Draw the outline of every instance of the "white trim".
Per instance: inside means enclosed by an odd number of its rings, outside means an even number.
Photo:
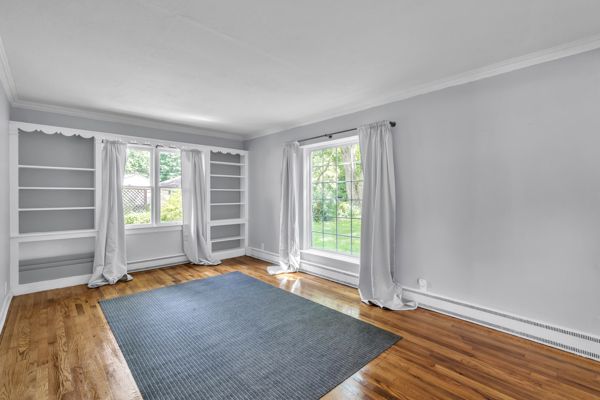
[[[213,256],[221,260],[226,259],[244,256],[246,253],[245,248],[241,247],[243,248],[238,248],[230,249],[219,251],[215,251],[213,252]]]
[[[215,243],[231,241],[243,240],[246,238],[243,236],[232,236],[234,237],[229,237],[215,238],[210,240],[211,243]]]
[[[43,291],[56,289],[80,285],[88,283],[91,276],[91,274],[82,275],[51,280],[16,285],[13,290],[14,295],[21,295]],[[171,255],[152,259],[136,260],[128,262],[128,272],[137,272],[148,269],[158,268],[187,263],[189,259],[184,255]]]
[[[144,270],[164,267],[176,265],[189,262],[188,258],[183,254],[178,254],[174,255],[164,256],[156,258],[127,261],[128,272],[135,272]]]
[[[77,210],[92,210],[96,208],[92,206],[89,207],[58,207],[36,208],[20,208],[17,210],[21,212],[28,211],[56,211]]]
[[[126,235],[147,234],[152,233],[156,233],[172,231],[182,231],[182,224],[172,223],[174,224],[150,225],[151,224],[145,225],[126,225],[125,227]]]
[[[248,141],[261,137],[308,125],[376,107],[452,87],[492,77],[533,66],[593,50],[600,48],[600,35],[597,35],[578,40],[503,61],[486,66],[418,85],[407,89],[401,89],[397,93],[357,105],[339,108],[334,111],[323,113],[316,117],[305,118],[293,123],[266,130],[261,133],[245,138]]]
[[[61,190],[67,191],[71,190],[78,191],[92,191],[97,190],[93,187],[18,187],[18,190],[58,190],[63,191]]]
[[[175,141],[170,141],[148,138],[137,136],[131,136],[99,131],[94,131],[39,124],[28,123],[10,120],[9,125],[9,134],[17,136],[20,130],[26,133],[37,132],[48,134],[61,134],[65,136],[79,136],[85,138],[94,138],[104,140],[112,140],[125,142],[132,145],[185,149],[196,149],[209,152],[209,151],[233,154],[248,155],[246,150],[230,148]]]
[[[8,315],[8,311],[10,306],[13,295],[10,289],[9,288],[8,293],[5,294],[0,310],[0,335],[2,334],[5,322]]]
[[[53,240],[71,239],[76,238],[95,237],[98,231],[94,230],[72,230],[70,231],[56,231],[48,232],[30,233],[20,234],[15,236],[11,236],[11,240],[18,243],[21,242],[33,242]]]
[[[333,147],[337,147],[346,145],[351,144],[358,144],[359,142],[358,132],[354,133],[348,133],[348,136],[343,137],[336,139],[324,139],[320,141],[307,144],[299,146],[303,149],[308,150],[308,154],[312,151],[317,150]]]
[[[13,289],[14,295],[21,295],[43,291],[67,287],[75,286],[88,283],[91,276],[91,273],[86,275],[83,275],[63,278],[43,281],[24,284],[17,284]]]
[[[323,258],[326,258],[347,263],[356,265],[358,267],[360,263],[360,258],[356,256],[352,256],[332,251],[317,249],[310,248],[305,250],[300,250],[303,255],[315,256]]]
[[[244,135],[228,132],[193,126],[175,122],[168,122],[164,120],[158,120],[145,117],[101,111],[84,110],[76,107],[68,107],[21,100],[15,97],[14,101],[10,101],[13,107],[29,110],[53,113],[76,117],[108,122],[126,124],[154,129],[212,137],[242,141],[246,139]]]
[[[252,247],[246,247],[246,255],[255,258],[272,263],[278,265],[279,263],[279,255],[276,253],[256,248]]]
[[[306,260],[301,260],[300,265],[300,271],[321,277],[330,280],[355,288],[358,287],[358,274],[351,272]]]
[[[23,169],[36,169],[57,170],[79,171],[86,171],[91,172],[95,171],[95,168],[89,168],[67,167],[46,166],[38,165],[30,165],[20,164],[19,163],[18,168]]]
[[[16,91],[16,87],[8,60],[5,50],[3,42],[0,36],[0,86],[2,86],[7,97],[10,103],[13,105],[17,98]]]
[[[420,307],[491,328],[500,331],[586,357],[600,361],[600,337],[595,336],[567,328],[561,327],[505,312],[453,299],[432,293],[404,287],[402,296],[407,299],[416,301]]]
[[[300,271],[349,286],[356,287],[358,286],[358,274],[338,268],[311,261],[305,259],[301,259],[300,264]],[[246,247],[246,255],[278,265],[279,263],[279,255],[276,253],[252,247]],[[309,253],[313,255],[321,256],[321,254],[315,254],[312,252],[302,251],[303,254]],[[356,262],[356,260],[349,260],[352,262]]]
[[[223,219],[211,220],[209,223],[210,226],[214,226],[231,225],[245,224],[247,223],[247,219],[243,218],[238,218],[236,219]]]

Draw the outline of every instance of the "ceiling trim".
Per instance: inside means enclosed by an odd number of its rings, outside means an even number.
[[[102,121],[107,122],[120,123],[174,132],[207,136],[226,139],[241,140],[247,139],[244,135],[188,125],[169,122],[162,120],[157,120],[134,116],[107,112],[85,110],[77,108],[46,104],[37,102],[25,101],[17,99],[12,104],[13,107],[30,110],[54,113]]]
[[[334,112],[324,113],[294,123],[263,131],[262,133],[249,137],[245,140],[250,140],[265,136],[282,132],[291,129],[316,123],[372,108],[460,85],[504,74],[529,67],[593,50],[600,48],[600,34],[589,37],[510,59],[447,77],[400,91],[393,95],[380,98],[376,100],[349,107],[339,109]]]
[[[16,100],[16,87],[13,79],[12,74],[4,47],[3,42],[0,36],[0,83],[3,88],[6,95],[7,95],[8,99],[11,104]]]

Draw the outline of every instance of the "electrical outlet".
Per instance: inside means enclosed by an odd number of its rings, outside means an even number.
[[[422,278],[418,278],[417,282],[420,290],[423,291],[427,291],[428,284],[426,279]]]

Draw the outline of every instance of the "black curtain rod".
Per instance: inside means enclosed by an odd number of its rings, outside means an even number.
[[[299,140],[298,142],[304,142],[324,137],[326,137],[330,139],[335,135],[349,132],[354,131],[355,131],[359,128],[350,128],[352,129],[348,129],[331,133],[325,134],[320,135],[304,139]],[[390,121],[390,125],[391,127],[395,127],[396,126],[396,122],[394,121]]]

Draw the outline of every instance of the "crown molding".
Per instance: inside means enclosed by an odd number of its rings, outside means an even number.
[[[390,96],[381,97],[375,100],[348,107],[340,108],[333,112],[323,113],[289,124],[285,124],[275,128],[266,130],[259,134],[246,138],[247,141],[261,137],[282,132],[287,130],[320,122],[391,103],[465,84],[500,75],[551,61],[594,50],[600,48],[600,34],[574,41],[499,62],[440,79],[401,90]]]
[[[11,104],[16,100],[16,88],[8,61],[3,42],[0,36],[0,86],[2,86],[6,95],[8,99]]]
[[[86,110],[70,107],[66,107],[16,99],[12,103],[12,107],[30,110],[54,113],[102,121],[107,122],[120,123],[175,132],[207,136],[225,139],[242,140],[247,139],[243,135],[187,125],[162,121],[140,117],[107,112]]]

